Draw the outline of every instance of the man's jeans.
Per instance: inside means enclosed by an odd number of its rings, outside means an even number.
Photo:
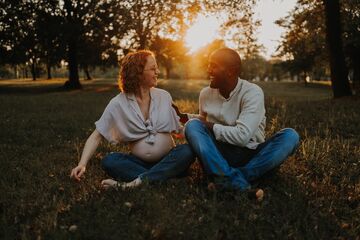
[[[201,162],[205,172],[209,175],[219,177],[225,177],[224,187],[231,187],[236,189],[245,190],[251,188],[250,182],[259,178],[269,171],[280,165],[285,159],[295,151],[299,143],[299,136],[296,131],[290,128],[283,129],[264,142],[258,145],[257,149],[252,150],[245,147],[241,147],[222,142],[216,140],[214,136],[200,120],[196,119],[192,119],[185,125],[185,135],[189,144]]]
[[[191,164],[194,160],[195,156],[188,144],[182,144],[175,147],[157,163],[151,163],[145,162],[131,154],[119,153],[117,152],[108,154],[102,161],[102,168],[108,175],[119,181],[130,182],[138,177],[143,180],[154,181],[162,181],[174,177],[184,175]]]

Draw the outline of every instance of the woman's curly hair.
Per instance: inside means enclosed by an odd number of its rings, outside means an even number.
[[[154,53],[148,50],[140,50],[140,51],[129,53],[125,56],[121,62],[119,79],[118,82],[120,90],[125,93],[134,93],[134,94],[138,92],[140,88],[140,84],[145,65],[146,65],[148,55],[149,56],[154,56]]]

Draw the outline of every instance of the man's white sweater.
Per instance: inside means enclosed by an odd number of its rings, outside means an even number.
[[[219,90],[208,87],[201,90],[199,100],[199,114],[208,121],[214,123],[213,129],[215,137],[219,141],[225,142],[242,147],[246,147],[254,150],[259,144],[265,141],[265,128],[266,122],[264,100],[264,95],[262,89],[258,86],[245,80],[239,78],[236,87],[230,94],[228,99],[226,99],[220,94]]]

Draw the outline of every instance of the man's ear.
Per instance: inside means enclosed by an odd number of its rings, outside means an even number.
[[[236,69],[234,68],[230,68],[225,71],[227,71],[227,75],[229,78],[233,78],[233,77],[238,75]]]

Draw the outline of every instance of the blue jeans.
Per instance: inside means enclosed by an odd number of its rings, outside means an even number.
[[[119,181],[129,182],[139,177],[141,180],[156,181],[162,181],[174,177],[184,175],[191,164],[194,160],[194,155],[188,144],[182,144],[175,147],[165,156],[158,162],[152,163],[145,162],[131,154],[116,152],[108,154],[102,161],[102,168],[111,177]]]
[[[264,174],[277,167],[290,155],[295,151],[299,143],[299,136],[296,131],[290,128],[283,129],[261,144],[254,150],[245,147],[241,147],[222,142],[216,140],[214,136],[200,120],[196,119],[191,119],[185,126],[185,135],[189,144],[201,162],[206,174],[218,177],[224,177],[224,186],[243,190],[251,188],[250,182],[262,177]]]

